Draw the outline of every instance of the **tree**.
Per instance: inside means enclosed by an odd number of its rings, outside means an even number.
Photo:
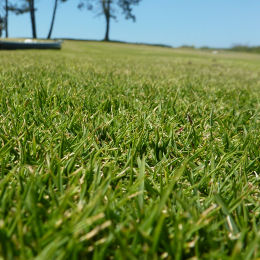
[[[55,19],[56,15],[57,8],[58,6],[58,2],[59,0],[55,0],[54,5],[52,17],[51,23],[49,31],[47,38],[48,39],[52,38],[51,37],[51,36],[53,29]],[[61,2],[65,2],[68,0],[60,0]]]
[[[5,27],[5,33],[7,39],[8,37],[8,13],[9,15],[8,10],[8,0],[5,0],[5,23],[4,21]]]
[[[52,17],[51,23],[49,31],[47,38],[48,39],[52,38],[51,37],[52,32],[54,24],[55,16],[56,16],[56,12],[58,4],[58,0],[55,0],[53,12]]]
[[[2,37],[2,32],[5,26],[4,23],[4,18],[1,17],[1,14],[0,17],[0,37]]]
[[[122,14],[124,15],[125,19],[131,19],[135,22],[135,16],[132,11],[133,11],[133,7],[134,5],[138,5],[141,0],[81,0],[80,4],[77,6],[80,8],[87,7],[88,10],[98,10],[98,14],[104,16],[106,24],[106,27],[104,41],[109,41],[110,25],[111,18],[112,19],[116,19],[117,17],[118,10],[121,10]]]
[[[19,5],[15,4],[10,4],[7,9],[13,12],[18,15],[23,14],[27,12],[31,13],[30,14],[32,31],[32,36],[33,38],[37,38],[36,22],[35,13],[36,10],[35,5],[35,0],[21,0],[17,2],[19,2]]]
[[[1,31],[1,35],[2,37],[2,32],[4,29],[6,38],[8,38],[8,21],[9,9],[9,5],[8,0],[5,0],[0,3],[2,3],[1,8],[1,12],[2,10],[1,14],[3,11],[3,15],[0,15],[0,23]]]
[[[37,38],[36,20],[35,11],[36,11],[35,4],[35,0],[21,0],[19,1],[17,0],[15,4],[9,5],[9,6],[8,10],[12,11],[18,15],[21,14],[28,12],[30,13],[31,24],[32,30],[32,36],[33,38]],[[59,1],[61,2],[65,2],[68,0],[54,0],[54,6],[53,10],[51,23],[49,31],[47,38],[49,39],[51,36],[54,24],[56,13]],[[7,1],[9,0],[4,0]]]
[[[35,1],[33,0],[28,0],[29,4],[30,16],[31,20],[32,32],[32,36],[33,38],[37,38],[36,24],[35,11],[36,10],[35,7]]]

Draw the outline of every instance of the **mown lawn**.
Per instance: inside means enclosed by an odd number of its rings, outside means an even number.
[[[222,52],[215,55],[208,51],[182,50],[111,43],[79,42],[66,42],[62,51],[0,51],[0,251],[1,259],[131,259],[259,259],[260,251],[260,55]]]

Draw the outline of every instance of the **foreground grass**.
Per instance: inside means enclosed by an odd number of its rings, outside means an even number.
[[[83,258],[104,259],[188,259],[257,259],[260,255],[260,198],[259,194],[260,150],[259,100],[260,96],[260,56],[230,53],[221,53],[215,56],[210,53],[116,44],[66,42],[63,51],[29,51],[1,52],[0,75],[0,252],[4,259],[76,259]]]

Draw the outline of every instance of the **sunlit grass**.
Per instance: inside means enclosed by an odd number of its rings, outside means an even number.
[[[257,259],[260,255],[260,192],[260,135],[259,112],[260,84],[260,56],[254,55],[222,52],[217,55],[211,53],[119,44],[65,42],[63,51],[1,51],[0,63],[0,254],[6,259],[84,259],[88,258],[101,259]]]

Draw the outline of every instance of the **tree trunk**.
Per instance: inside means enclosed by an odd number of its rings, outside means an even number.
[[[110,25],[110,15],[105,15],[106,21],[106,31],[104,41],[109,41],[109,37]]]
[[[8,10],[9,12],[8,7],[8,0],[5,0],[5,34],[7,39],[8,37]]]
[[[53,12],[52,19],[49,31],[47,38],[48,39],[52,38],[51,37],[52,32],[54,24],[56,13],[58,2],[58,0],[55,0],[55,2]]]
[[[35,9],[34,0],[29,0],[30,14],[31,18],[32,32],[32,36],[33,38],[37,38],[36,27],[35,11]]]
[[[105,17],[106,23],[106,31],[104,39],[104,41],[109,41],[110,24],[110,17],[111,19],[110,14],[111,16],[110,12],[111,0],[107,0],[106,3],[107,4],[104,4],[105,2],[104,0],[103,4],[103,9]]]

